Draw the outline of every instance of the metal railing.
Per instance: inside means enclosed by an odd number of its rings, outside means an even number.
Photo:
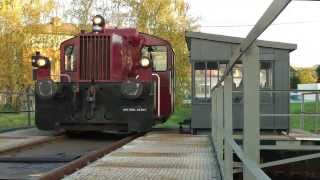
[[[16,129],[23,128],[33,127],[34,123],[34,118],[35,100],[33,91],[29,90],[30,91],[18,92],[0,92],[0,132],[2,132]]]
[[[259,168],[260,152],[260,121],[256,120],[260,118],[259,106],[260,104],[258,88],[259,90],[259,50],[255,43],[256,40],[269,26],[287,6],[292,0],[274,0],[245,38],[235,50],[230,59],[224,74],[213,89],[211,94],[212,98],[212,136],[214,145],[217,153],[219,165],[222,170],[222,175],[225,180],[233,180],[233,150],[244,164],[243,179],[248,180],[260,179],[263,180],[271,179]],[[241,58],[243,66],[243,72],[244,112],[243,143],[243,149],[236,144],[232,137],[232,80],[231,73],[236,63],[240,61]]]
[[[319,117],[320,113],[319,106],[319,98],[320,90],[316,91],[310,91],[306,90],[308,91],[303,91],[301,95],[302,96],[301,101],[300,110],[302,115],[304,116],[300,116],[300,122],[299,124],[301,129],[304,129],[305,122],[304,124],[305,118],[304,120],[305,116],[317,117],[314,120],[314,132],[318,132],[318,124],[320,119]],[[305,106],[306,101],[305,100],[306,95],[311,96],[309,95],[313,96],[314,94],[315,98],[314,100],[315,104],[315,111],[314,113],[310,112],[312,113],[306,111]]]
[[[238,118],[233,116],[233,97],[234,91],[232,91],[232,77],[226,76],[223,86],[216,87],[212,92],[212,115],[212,136],[213,142],[217,155],[218,162],[220,166],[222,177],[229,180],[233,179],[233,174],[241,172],[242,170],[235,171],[234,168],[233,153],[235,153],[242,163],[244,168],[243,172],[247,173],[244,178],[249,180],[254,179],[262,179],[260,180],[271,179],[260,169],[272,166],[291,163],[320,157],[320,153],[318,153],[269,162],[260,164],[259,160],[260,142],[260,128],[253,128],[255,127],[259,127],[260,117],[288,117],[289,123],[288,134],[290,131],[290,121],[299,121],[300,126],[295,128],[305,129],[302,125],[301,121],[305,121],[307,122],[314,121],[314,126],[313,131],[318,133],[318,127],[316,122],[320,120],[319,105],[319,98],[320,90],[261,90],[257,87],[248,95],[248,93],[236,91],[236,94],[243,93],[244,119],[244,125],[243,129],[244,139],[242,147],[236,143],[233,137],[233,118]],[[264,114],[260,113],[260,98],[261,93],[285,93],[285,97],[288,101],[288,112],[284,111],[281,113],[266,113]],[[289,102],[289,92],[295,92],[299,96],[304,97],[307,95],[314,95],[313,99],[308,102],[315,107],[309,108],[313,110],[313,112],[306,111],[303,107],[305,102],[304,98],[299,99],[295,102]],[[251,134],[258,138],[245,142],[247,136],[244,134]],[[301,107],[299,112],[292,112],[290,106],[293,106]],[[257,153],[248,153],[248,147],[255,148]],[[254,100],[256,103],[256,108],[250,104],[249,98]],[[248,84],[248,81],[243,84]],[[249,118],[253,121],[248,121]],[[251,119],[255,117],[257,119]],[[249,88],[244,88],[245,90]]]
[[[290,126],[287,127],[277,128],[285,131],[289,134],[292,129],[298,129],[306,131],[310,131],[314,133],[319,133],[320,113],[320,90],[310,90],[288,89],[259,89],[260,99],[260,113],[261,121],[268,123],[268,128],[262,127],[260,128],[266,130],[269,128],[278,126],[280,121]],[[243,91],[236,89],[232,91],[233,99],[233,105],[237,105],[234,110],[243,110],[239,107],[243,106]],[[239,123],[233,127],[237,130],[239,127]]]
[[[233,170],[233,154],[234,152],[243,164],[244,170],[244,179],[250,180],[252,179],[267,180],[271,180],[261,169],[259,164],[256,160],[260,158],[259,152],[258,154],[253,153],[249,154],[237,144],[233,138],[232,111],[232,78],[228,76],[225,78],[224,85],[216,88],[212,91],[212,137],[214,146],[217,153],[217,157],[223,179],[232,180],[234,171]],[[259,149],[260,144],[260,140],[256,141],[251,141],[243,144],[243,148],[247,148],[246,151],[248,151],[248,146],[254,146]],[[244,134],[249,133],[255,129],[251,129],[248,125],[244,125]],[[243,105],[246,106],[246,100]],[[255,134],[259,136],[259,132]]]

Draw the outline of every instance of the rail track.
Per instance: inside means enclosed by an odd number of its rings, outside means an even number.
[[[7,151],[0,152],[0,179],[40,179],[45,180],[50,179],[59,179],[67,175],[68,175],[92,162],[106,154],[118,148],[139,136],[139,134],[129,135],[114,135],[99,133],[88,133],[90,134],[80,135],[76,137],[69,137],[64,135],[60,135],[50,139],[32,143],[6,150]]]

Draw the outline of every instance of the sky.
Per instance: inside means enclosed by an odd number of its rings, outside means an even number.
[[[320,1],[292,1],[287,7],[273,23],[259,38],[262,40],[276,41],[297,44],[298,48],[290,54],[290,64],[296,67],[309,67],[315,65],[320,64],[320,57],[318,53],[320,49]],[[230,36],[245,37],[267,8],[271,4],[272,0],[186,0],[190,7],[190,15],[194,17],[199,17],[200,19],[199,23],[201,27],[200,31],[202,32],[225,35]]]

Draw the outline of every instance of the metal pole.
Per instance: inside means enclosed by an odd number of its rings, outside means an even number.
[[[211,122],[212,126],[212,138],[215,149],[215,151],[216,155],[218,150],[217,145],[217,140],[218,142],[217,133],[217,129],[218,131],[217,124],[217,119],[218,121],[217,116],[218,118],[217,113],[217,89],[216,89],[211,92],[212,100],[212,124]]]
[[[28,127],[32,126],[31,125],[31,104],[33,104],[29,102],[31,101],[30,95],[30,91],[28,88],[27,93],[27,110],[28,112],[27,113]]]
[[[317,91],[315,95],[316,95],[316,113],[319,113],[319,94]],[[316,121],[315,125],[316,127],[315,128],[315,132],[318,133],[318,125],[319,121],[318,123],[319,119],[319,117],[318,115],[315,119],[315,123]]]
[[[301,113],[299,113],[303,115],[301,116],[300,117],[300,129],[304,129],[304,115],[303,117],[304,113],[304,93],[302,93],[302,101],[300,107]]]
[[[224,85],[224,126],[225,134],[228,135],[224,138],[232,138],[233,131],[232,122],[232,78],[230,74],[225,78]],[[232,180],[233,180],[233,153],[232,148],[229,143],[228,144],[225,140],[224,147],[224,174],[225,179]]]
[[[243,144],[244,152],[250,159],[258,164],[260,163],[260,148],[259,150],[260,142],[260,107],[259,84],[259,72],[260,68],[259,59],[259,49],[254,43],[248,50],[244,56],[243,62],[244,100],[244,119],[243,140]],[[247,168],[244,168],[243,179],[247,180],[251,180],[255,179],[254,177]]]
[[[217,108],[217,89],[213,90],[213,117],[212,124],[213,128],[212,126],[213,130],[212,128],[213,133],[212,133],[213,135],[213,139],[216,150],[215,148],[216,152],[217,150],[217,130],[218,132],[217,123],[218,119]]]
[[[317,124],[316,126],[317,121],[316,123],[317,119],[316,121],[317,118],[314,118],[313,121],[313,129],[315,133],[316,131],[316,130]],[[315,98],[315,112],[317,108],[317,106],[316,108],[317,104],[316,100]],[[315,93],[315,97],[316,99],[316,94]]]
[[[218,102],[217,109],[217,116],[218,114],[217,121],[217,154],[218,160],[221,165],[223,165],[222,161],[223,159],[223,132],[224,134],[223,125],[223,88],[221,87],[219,87],[217,91],[217,104]],[[223,169],[223,167],[220,168]]]
[[[218,135],[218,108],[219,110],[218,104],[219,106],[218,99],[218,90],[219,89],[215,90],[215,133],[216,151],[217,151]]]
[[[215,123],[216,121],[216,113],[215,108],[216,110],[216,103],[215,105],[216,100],[215,95],[216,97],[216,91],[214,90],[212,90],[211,95],[211,127],[212,125],[211,129],[212,139],[214,144],[216,143],[215,139],[216,127]]]

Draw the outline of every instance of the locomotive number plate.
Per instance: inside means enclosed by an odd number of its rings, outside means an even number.
[[[147,108],[137,107],[128,107],[130,108],[125,107],[127,108],[122,108],[122,111],[125,112],[146,112],[147,110]]]

